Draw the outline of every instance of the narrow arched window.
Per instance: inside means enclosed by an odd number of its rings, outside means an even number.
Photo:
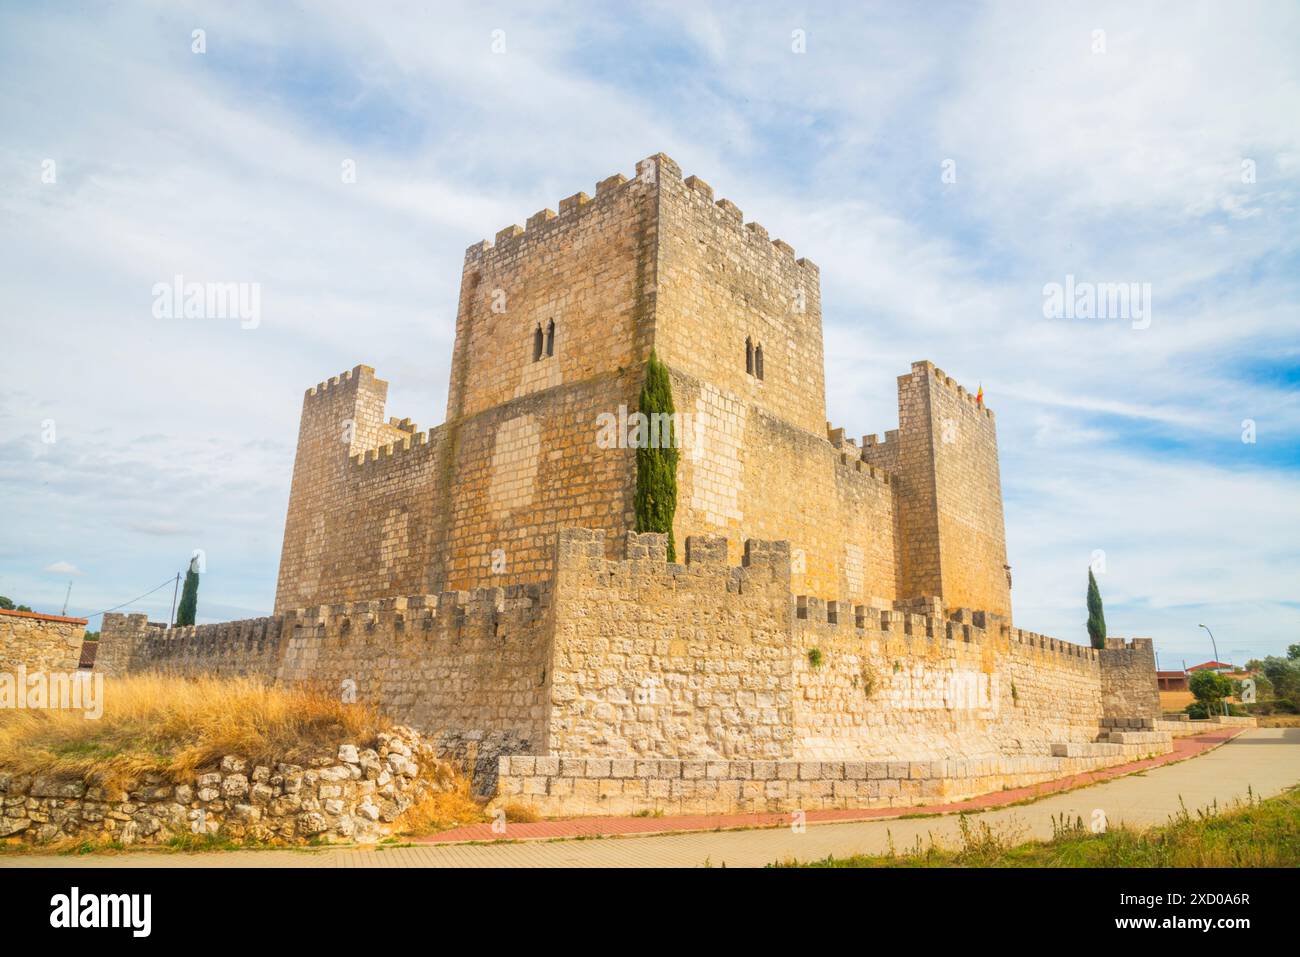
[[[746,351],[746,370],[747,374],[754,374],[754,352],[751,338],[747,337],[745,345]]]
[[[754,372],[758,379],[764,379],[763,354],[761,344],[755,347],[754,354]]]
[[[555,322],[551,319],[547,325],[545,344],[545,354],[549,357],[554,355]]]
[[[540,324],[535,328],[533,348],[533,361],[538,361],[542,357],[543,351],[543,333]]]

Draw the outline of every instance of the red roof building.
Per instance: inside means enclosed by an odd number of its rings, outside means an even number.
[[[1206,670],[1212,670],[1221,673],[1230,673],[1236,670],[1235,665],[1212,660],[1189,667],[1186,672],[1190,673]]]

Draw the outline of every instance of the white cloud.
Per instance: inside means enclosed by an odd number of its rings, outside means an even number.
[[[228,615],[270,607],[302,390],[361,361],[392,382],[389,411],[433,426],[442,416],[464,247],[662,149],[822,268],[830,417],[855,433],[895,428],[894,376],[926,357],[969,386],[981,381],[998,416],[1017,613],[1026,626],[1066,634],[1078,624],[1080,554],[1105,546],[1116,562],[1103,583],[1115,628],[1183,642],[1187,615],[1218,613],[1240,642],[1276,642],[1295,631],[1292,591],[1296,463],[1277,450],[1300,439],[1300,407],[1292,380],[1249,371],[1296,358],[1300,116],[1299,13],[1289,4],[1063,8],[997,4],[918,13],[752,6],[741,16],[679,3],[612,12],[484,7],[457,12],[333,3],[312,8],[169,6],[167,11],[61,14],[37,8],[0,13],[0,81],[25,94],[5,98],[0,166],[0,286],[7,294],[0,376],[0,484],[13,515],[0,548],[0,591],[59,602],[57,583],[24,570],[46,549],[87,570],[74,591],[92,612],[127,599],[175,573],[196,546],[211,557],[203,596]],[[262,326],[152,320],[148,290],[177,273],[198,279],[258,281],[264,289]],[[1153,327],[1043,320],[1041,287],[1064,276],[1152,283]],[[202,13],[210,52],[190,54],[189,31]],[[1238,432],[1243,417],[1259,421],[1260,444],[1243,448]],[[59,183],[40,183],[42,159],[57,159]],[[941,160],[957,160],[957,184],[939,182]],[[1107,53],[1090,53],[1091,30],[1107,29]],[[490,53],[490,32],[506,30],[508,54]],[[357,160],[357,183],[340,182],[341,159]],[[807,30],[808,53],[790,52],[793,28]],[[1257,183],[1241,183],[1240,161],[1255,160]],[[166,614],[170,598],[163,588],[150,610]]]
[[[71,563],[64,561],[56,561],[44,567],[45,572],[61,575],[70,575],[77,576],[82,574],[81,570]]]

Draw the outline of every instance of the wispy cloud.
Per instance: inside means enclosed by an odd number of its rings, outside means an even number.
[[[969,386],[981,381],[998,418],[1018,621],[1075,640],[1083,633],[1081,571],[1097,548],[1110,559],[1102,583],[1114,632],[1153,635],[1167,655],[1200,657],[1196,621],[1209,616],[1224,645],[1262,653],[1294,640],[1300,470],[1300,240],[1294,227],[1300,190],[1300,13],[1290,4],[955,5],[932,9],[651,4],[635,8],[320,4],[311,7],[191,4],[134,10],[44,6],[0,12],[0,209],[5,348],[0,356],[0,488],[9,506],[0,552],[0,591],[34,606],[62,604],[55,563],[82,568],[72,600],[82,613],[104,609],[174,576],[197,546],[209,555],[199,614],[218,619],[270,608],[302,389],[361,361],[391,380],[390,412],[436,425],[445,399],[461,258],[465,246],[661,149],[821,266],[831,417],[856,432],[895,427],[894,376],[927,357]],[[152,319],[150,288],[175,276],[261,283],[261,325]],[[1042,287],[1065,278],[1151,283],[1153,324],[1044,319]],[[171,600],[165,587],[140,606],[165,617]],[[191,53],[191,30],[206,29],[207,53]],[[793,52],[792,31],[803,30],[807,52]]]

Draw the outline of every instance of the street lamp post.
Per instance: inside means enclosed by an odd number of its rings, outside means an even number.
[[[1217,666],[1219,662],[1217,650],[1217,645],[1212,632],[1204,623],[1197,626],[1206,630],[1210,637],[1212,642],[1213,656],[1213,660],[1216,666],[1215,670],[1217,671]],[[1228,706],[1225,698],[1223,702],[1224,716],[1228,715]]]

